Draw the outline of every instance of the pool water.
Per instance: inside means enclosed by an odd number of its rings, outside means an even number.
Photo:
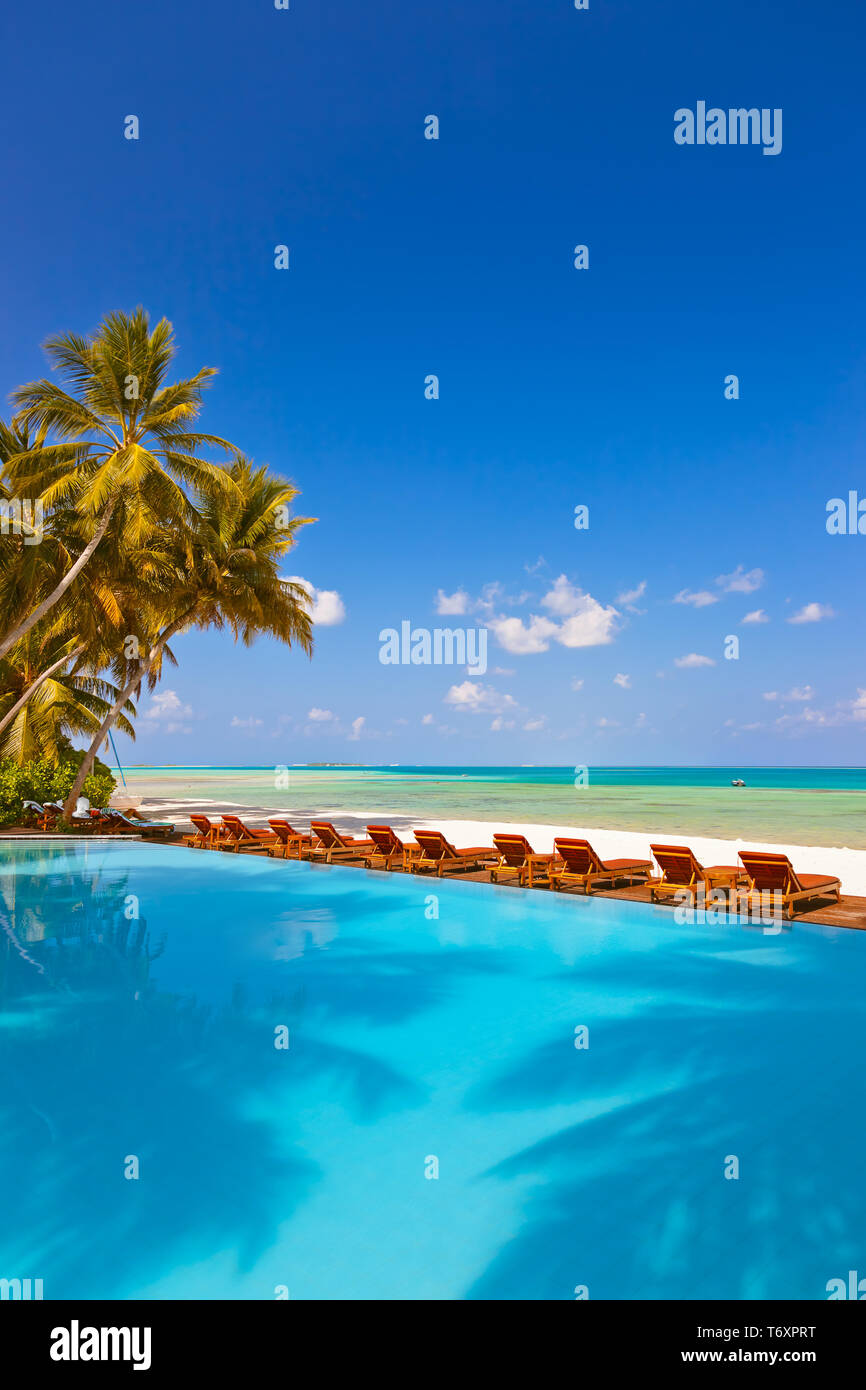
[[[620,903],[139,844],[46,842],[0,845],[0,1278],[42,1278],[45,1298],[572,1299],[583,1289],[591,1299],[826,1298],[827,1281],[866,1269],[866,1119],[863,1072],[866,933],[808,926],[678,925],[670,911]]]

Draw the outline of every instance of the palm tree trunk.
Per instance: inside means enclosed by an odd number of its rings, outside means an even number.
[[[70,818],[87,777],[90,773],[98,751],[126,702],[141,683],[158,658],[166,644],[189,620],[194,610],[190,611],[163,631],[146,659],[139,662],[137,671],[118,696],[93,739],[65,801],[63,815],[66,820]]]
[[[86,650],[86,643],[81,643],[76,649],[57,660],[44,671],[38,675],[15,704],[0,721],[0,735],[15,718],[19,712],[42,685],[48,679],[61,667],[68,662],[73,661]]]
[[[89,560],[105,534],[117,501],[116,496],[108,502],[93,536],[78,558],[66,573],[49,596],[0,641],[0,659],[2,659],[14,644],[22,637],[53,607],[69,588]]]

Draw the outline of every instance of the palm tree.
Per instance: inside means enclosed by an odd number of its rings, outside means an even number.
[[[217,371],[206,366],[189,378],[168,385],[166,378],[176,351],[172,326],[164,318],[151,330],[148,314],[140,307],[132,314],[110,313],[92,336],[65,334],[49,338],[43,347],[61,382],[40,379],[18,389],[12,397],[19,411],[15,423],[23,447],[9,453],[10,440],[3,440],[6,486],[15,497],[40,498],[47,512],[60,507],[77,515],[77,526],[70,526],[69,564],[48,593],[0,640],[0,658],[62,599],[95,552],[111,526],[123,547],[138,548],[164,526],[193,528],[197,518],[186,488],[203,495],[229,492],[228,471],[201,456],[200,449],[211,446],[235,456],[238,452],[227,440],[192,429],[201,411],[204,389]],[[35,442],[26,436],[36,430]]]
[[[86,662],[87,642],[78,637],[32,629],[0,666],[2,685],[0,708],[5,711],[0,726],[0,754],[21,764],[43,758],[58,763],[68,735],[92,735],[119,694],[116,687],[95,674],[94,666]],[[119,712],[118,722],[123,731],[134,738],[134,730],[123,712]],[[134,716],[135,708],[128,699],[120,709]]]
[[[134,599],[129,595],[130,579],[141,568],[154,565],[156,557],[150,552],[125,558],[110,542],[115,538],[109,536],[91,563],[86,584],[72,586],[46,617],[28,631],[0,661],[0,736],[47,680],[66,667],[65,675],[95,675],[111,661],[124,634],[134,627]],[[56,533],[35,551],[20,547],[16,558],[0,571],[0,594],[33,585],[44,590],[55,574],[62,573],[68,543],[60,539],[77,520],[55,509],[50,525]],[[42,559],[31,564],[28,558],[38,552]]]
[[[193,536],[179,535],[174,539],[174,576],[168,585],[161,571],[153,576],[147,595],[140,586],[137,597],[141,621],[150,627],[150,639],[124,684],[118,679],[118,695],[93,739],[65,803],[65,814],[70,815],[95,757],[125,702],[147,680],[153,689],[170,639],[193,626],[227,628],[248,646],[261,634],[268,634],[289,645],[296,643],[310,655],[312,651],[312,629],[308,592],[299,584],[279,577],[280,560],[295,544],[298,529],[316,518],[291,517],[291,508],[299,490],[239,456],[226,470],[232,487],[218,497],[211,491],[202,498]]]
[[[25,534],[24,528],[12,528],[4,537],[0,552],[0,611],[7,613],[28,613],[38,605],[57,585],[74,561],[74,553],[81,549],[77,539],[78,519],[67,515],[65,519],[53,517],[46,528],[43,518],[43,533],[39,544],[34,543],[37,536]],[[44,441],[44,434],[31,435],[17,419],[8,424],[0,420],[0,491],[5,507],[16,500],[8,475],[7,464],[17,457],[38,452]]]
[[[6,706],[6,711],[0,719],[0,736],[29,700],[47,680],[63,667],[72,665],[68,676],[74,673],[78,661],[86,649],[86,643],[73,638],[62,641],[51,655],[52,659],[35,675],[29,669],[30,663],[25,660],[19,660],[18,650],[14,648],[10,659],[3,662],[0,674],[3,683],[0,692],[0,706]],[[0,741],[0,754],[2,754],[2,741]]]

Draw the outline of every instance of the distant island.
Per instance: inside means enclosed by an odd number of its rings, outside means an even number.
[[[363,767],[367,765],[359,762],[310,762],[306,763],[296,763],[291,765],[295,767],[308,767],[312,768],[321,767]]]

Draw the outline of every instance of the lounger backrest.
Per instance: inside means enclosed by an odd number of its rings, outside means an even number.
[[[316,835],[323,846],[327,849],[345,847],[345,840],[336,830],[332,823],[317,820],[311,822],[311,832]]]
[[[761,891],[799,891],[801,886],[789,859],[786,855],[773,852],[755,851],[741,851],[739,856],[756,888]]]
[[[215,828],[212,823],[206,815],[198,814],[193,813],[190,817],[191,822],[195,828],[202,837],[207,837]]]
[[[503,833],[498,833],[493,836],[494,843],[505,864],[510,867],[522,867],[528,855],[533,853],[532,848],[528,841],[523,835]]]
[[[403,844],[389,825],[367,825],[367,833],[373,841],[379,853],[389,855],[403,848]]]
[[[425,857],[429,859],[456,858],[458,857],[455,849],[445,838],[441,832],[425,830],[415,830],[416,841],[422,848]]]
[[[253,838],[246,827],[237,816],[231,815],[223,815],[222,820],[224,825],[233,839],[240,841]]]
[[[276,819],[270,819],[268,823],[274,831],[279,840],[284,844],[287,844],[290,838],[298,838],[300,833],[293,828],[287,820],[278,818]]]
[[[603,871],[600,859],[588,841],[584,839],[567,837],[554,839],[554,849],[564,861],[567,869],[571,872],[584,874]]]
[[[688,885],[703,873],[702,867],[689,847],[651,844],[650,848],[665,876],[666,882],[683,885]]]

